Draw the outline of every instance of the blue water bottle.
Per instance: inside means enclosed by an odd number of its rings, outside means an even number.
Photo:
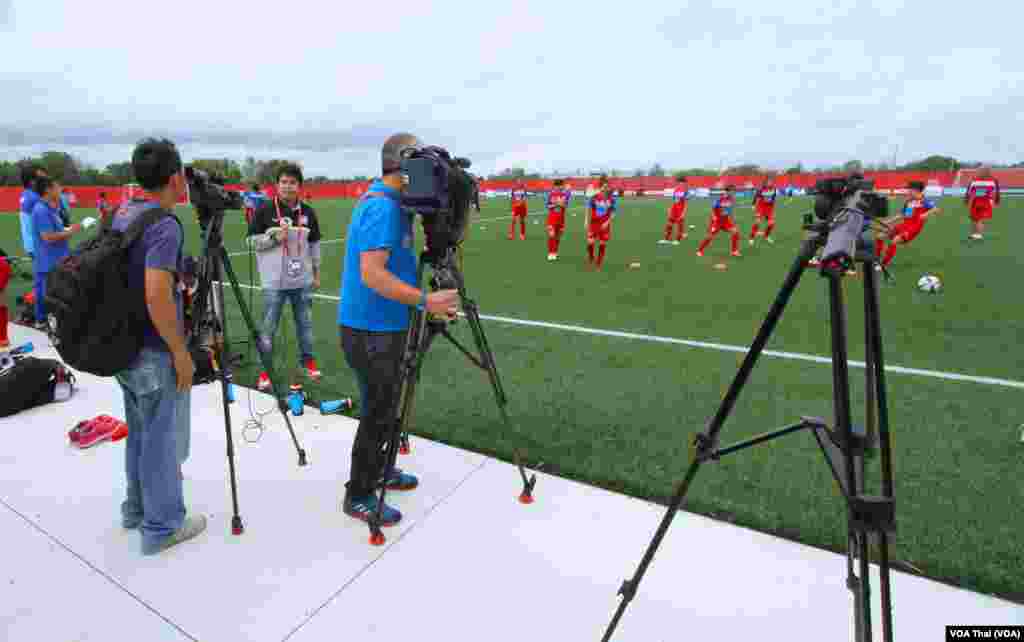
[[[292,412],[293,416],[301,416],[304,412],[304,394],[300,391],[292,391],[287,398],[287,402]]]
[[[343,398],[343,399],[321,402],[320,405],[320,411],[322,415],[337,414],[348,412],[354,407],[354,401],[350,398]]]

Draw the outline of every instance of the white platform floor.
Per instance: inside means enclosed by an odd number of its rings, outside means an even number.
[[[79,420],[105,413],[123,417],[123,403],[115,381],[82,375],[74,399],[0,420],[5,445],[0,455],[0,640],[15,642],[105,641],[304,642],[335,640],[598,641],[619,601],[616,591],[632,575],[664,511],[659,506],[541,474],[533,506],[518,504],[519,479],[512,465],[417,438],[400,465],[420,476],[422,486],[415,492],[390,495],[406,516],[382,548],[368,545],[366,527],[339,512],[356,422],[342,417],[321,417],[316,409],[292,420],[311,463],[301,469],[280,414],[267,415],[263,439],[252,445],[241,439],[241,425],[249,416],[247,391],[232,406],[241,513],[247,532],[232,536],[223,416],[216,384],[194,388],[191,456],[185,467],[185,493],[190,512],[207,514],[210,528],[200,537],[152,559],[139,555],[139,534],[119,528],[119,506],[123,492],[123,442],[82,451],[69,447],[65,433]],[[851,597],[845,586],[845,557],[682,512],[674,523],[614,638],[621,641],[728,640],[852,640]],[[946,624],[1024,624],[1024,607],[896,572],[893,587],[896,640],[943,640]],[[12,326],[12,342],[34,341],[38,356],[55,356],[41,333]],[[270,396],[251,393],[259,410],[271,408]],[[876,639],[880,639],[875,573]]]

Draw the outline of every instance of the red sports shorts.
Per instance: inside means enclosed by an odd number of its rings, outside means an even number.
[[[513,205],[512,210],[512,217],[524,217],[528,215],[527,206],[525,202],[521,202]]]
[[[605,228],[605,224],[609,220],[599,221],[592,219],[591,220],[588,231],[588,240],[598,240],[606,243],[610,238],[611,225]]]
[[[774,222],[775,214],[775,208],[774,204],[770,204],[759,202],[756,207],[756,217],[760,219],[766,219],[770,222]]]
[[[685,203],[676,203],[671,206],[668,216],[668,223],[680,223],[685,219],[686,209]]]
[[[970,218],[974,221],[990,220],[993,215],[993,206],[991,202],[987,201],[975,201],[971,207]]]
[[[709,233],[713,235],[718,233],[720,231],[735,232],[737,229],[735,224],[731,217],[712,215],[709,227]]]
[[[555,228],[558,233],[561,233],[565,226],[565,213],[563,212],[549,211],[547,221],[547,226]]]
[[[901,222],[893,229],[889,236],[890,240],[900,235],[904,240],[904,242],[908,243],[916,238],[923,229],[924,225],[923,221],[917,221],[912,219],[908,219]]]

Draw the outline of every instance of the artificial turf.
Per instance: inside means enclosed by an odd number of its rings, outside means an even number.
[[[893,264],[894,281],[881,287],[884,354],[888,365],[1009,380],[979,383],[892,372],[888,377],[895,466],[898,529],[894,556],[935,579],[1024,602],[1023,485],[1024,411],[1020,381],[1024,370],[1024,298],[1018,281],[1023,263],[1011,240],[1024,234],[1024,201],[1005,200],[984,242],[969,242],[966,209],[958,199],[945,199],[914,244],[901,248]],[[659,502],[670,496],[688,465],[689,441],[709,423],[738,367],[742,352],[631,337],[609,336],[490,319],[483,322],[508,396],[512,428],[502,425],[487,378],[450,345],[439,341],[427,355],[411,428],[416,434],[508,460],[517,446],[532,466],[543,461],[542,470]],[[660,245],[667,201],[623,198],[603,272],[586,271],[582,198],[574,200],[559,261],[549,264],[541,202],[533,202],[526,241],[507,241],[509,201],[486,199],[463,249],[468,290],[485,315],[738,346],[750,344],[796,254],[807,199],[785,200],[779,209],[775,245],[747,246],[752,209],[736,208],[743,235],[742,258],[729,257],[727,235],[720,235],[702,259],[694,255],[708,219],[709,201],[693,201],[688,214],[689,238],[678,246]],[[830,473],[810,433],[758,446],[705,466],[692,488],[685,508],[817,546],[846,550],[846,512]],[[830,365],[767,355],[757,365],[722,433],[723,445],[796,421],[803,415],[832,416]],[[316,201],[325,237],[323,285],[313,307],[318,359],[324,380],[305,386],[314,399],[354,396],[358,389],[337,345],[337,302],[351,201]],[[815,272],[806,273],[767,348],[773,350],[827,357],[830,346],[826,284]],[[846,278],[851,359],[863,360],[861,278]],[[228,212],[225,233],[234,266],[245,284],[250,282],[250,259],[244,252],[241,213]],[[285,310],[275,360],[292,375],[297,358],[293,326]],[[17,216],[0,216],[0,235],[8,252],[19,245]],[[916,280],[926,272],[940,275],[945,287],[940,295],[918,293]],[[863,419],[864,370],[852,368],[855,419]],[[198,227],[183,207],[190,254],[200,250]],[[230,296],[230,336],[240,339],[245,330]],[[237,383],[253,382],[258,372],[252,359],[234,376]],[[9,303],[31,283],[16,279],[8,290]],[[453,330],[464,342],[472,341],[463,321]],[[519,491],[510,477],[508,494],[493,501],[509,501]],[[260,312],[259,292],[248,291],[258,319]],[[535,494],[543,502],[543,478]],[[92,213],[76,209],[75,220]]]

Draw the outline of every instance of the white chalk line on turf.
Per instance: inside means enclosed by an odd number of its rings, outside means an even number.
[[[567,331],[590,335],[637,340],[744,354],[749,351],[749,347],[694,340],[592,328],[581,326],[535,321],[491,315],[480,315],[480,319],[515,325]],[[990,377],[912,368],[888,364],[885,368],[886,373],[911,375],[951,381],[966,382],[994,386],[1024,389],[1024,381],[1019,381]],[[770,350],[764,350],[761,355],[784,359],[832,365],[832,358],[800,353]],[[321,294],[312,294],[314,298],[335,302],[341,301],[339,297]],[[849,367],[866,368],[865,362],[849,360]],[[250,289],[247,284],[239,287]]]
[[[502,220],[507,220],[512,218],[510,214],[506,216],[496,217],[471,221],[474,224]],[[321,245],[339,243],[344,241],[346,237],[340,237],[342,238],[321,241]],[[250,251],[247,250],[229,253],[229,256],[241,256],[248,255]],[[542,211],[536,212],[528,212],[528,216],[532,216],[538,214],[544,214],[546,210]],[[582,206],[568,208],[567,212],[579,209],[584,209]]]

